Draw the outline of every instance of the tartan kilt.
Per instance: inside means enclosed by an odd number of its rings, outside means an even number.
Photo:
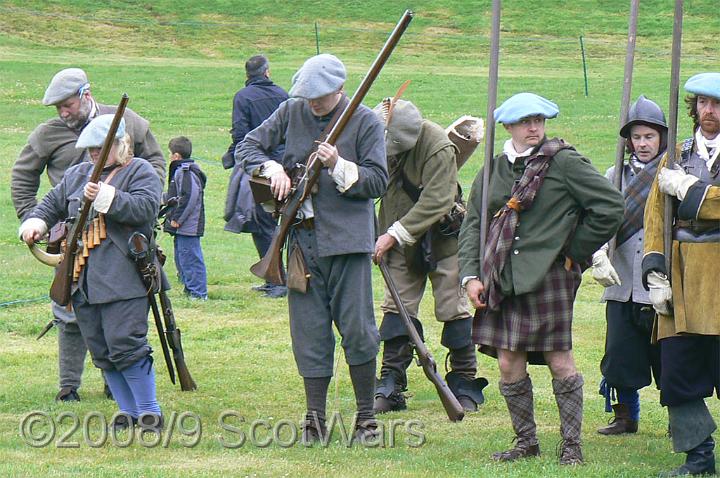
[[[581,267],[574,263],[570,271],[566,271],[561,261],[555,261],[537,290],[524,294],[505,297],[500,304],[500,310],[492,312],[478,309],[473,320],[473,342],[479,345],[480,352],[497,357],[497,348],[513,351],[527,351],[530,364],[545,364],[542,352],[572,350],[572,321],[574,300],[582,278]]]

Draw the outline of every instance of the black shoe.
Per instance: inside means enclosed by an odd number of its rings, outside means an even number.
[[[661,477],[692,476],[705,475],[715,475],[716,470],[715,466],[714,447],[715,443],[712,437],[708,437],[704,442],[687,452],[686,462],[679,467],[668,472],[664,472],[659,475]]]
[[[356,424],[353,436],[353,442],[365,446],[377,446],[381,437],[377,423],[374,419],[370,419],[357,424]]]
[[[71,402],[76,401],[80,401],[80,398],[75,387],[63,387],[58,393],[55,398],[56,401]]]
[[[265,283],[265,284],[253,286],[252,285],[251,290],[258,292],[265,292],[269,290],[273,287],[273,284],[267,283]]]
[[[277,285],[271,285],[271,287],[267,289],[263,296],[270,298],[281,298],[286,296],[288,292],[287,286]]]
[[[305,446],[312,446],[317,443],[323,444],[328,442],[329,436],[323,420],[318,421],[307,418],[301,423],[301,434],[300,443]]]
[[[159,433],[163,430],[164,426],[164,420],[162,414],[147,413],[143,413],[138,417],[137,421],[137,425],[140,429],[141,433],[146,431],[149,432]]]
[[[115,415],[110,425],[116,433],[123,430],[127,430],[132,424],[132,427],[136,426],[138,422],[137,418],[131,417],[128,421],[129,415],[123,413],[121,414]]]
[[[375,395],[375,399],[373,409],[374,413],[385,413],[395,411],[399,411],[407,409],[406,398],[402,392],[393,392],[388,396],[378,393]]]

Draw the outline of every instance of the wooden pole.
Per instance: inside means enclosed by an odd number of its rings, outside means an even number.
[[[630,5],[630,16],[628,28],[628,37],[625,62],[624,73],[623,93],[621,103],[619,120],[620,124],[619,129],[623,127],[627,121],[632,88],[632,82],[635,50],[637,29],[637,22],[639,6],[639,0],[631,0]],[[622,181],[626,139],[619,135],[616,148],[614,185],[618,190],[622,190]],[[616,237],[613,237],[609,243],[608,256],[612,261],[616,245]]]
[[[669,113],[667,159],[666,167],[673,168],[676,160],[676,152],[678,117],[678,108],[680,65],[682,45],[683,0],[675,0],[673,31],[672,52],[671,81],[669,99]],[[673,207],[673,196],[665,195],[664,224],[664,253],[668,278],[671,274],[672,254],[672,230],[674,214]]]
[[[489,183],[494,153],[495,126],[494,113],[497,101],[497,89],[499,62],[499,45],[501,4],[501,0],[492,0],[492,23],[490,52],[491,53],[488,78],[488,96],[486,122],[483,179],[482,185],[480,235],[480,259],[484,258],[488,231],[488,214],[487,209],[488,205]]]

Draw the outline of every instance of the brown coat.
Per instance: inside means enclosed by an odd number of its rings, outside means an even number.
[[[681,333],[688,333],[708,335],[720,335],[720,280],[718,276],[720,261],[720,243],[683,243],[672,241],[672,266],[671,275],[674,316],[658,315],[656,329],[658,340]],[[660,192],[656,180],[653,184],[646,204],[644,226],[645,232],[644,247],[646,256],[651,253],[664,254],[663,239],[665,195]],[[720,186],[710,186],[698,212],[698,219],[713,220],[720,220]],[[661,159],[658,171],[666,165],[667,155]],[[678,145],[676,157],[680,158],[680,149]]]

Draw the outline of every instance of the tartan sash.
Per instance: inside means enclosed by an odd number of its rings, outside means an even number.
[[[499,310],[499,306],[503,298],[500,285],[500,276],[510,251],[521,211],[530,209],[534,201],[537,192],[541,186],[548,169],[550,161],[561,149],[575,149],[561,139],[554,138],[544,142],[536,152],[525,160],[526,167],[520,180],[516,181],[511,191],[511,198],[492,218],[489,228],[485,252],[482,264],[483,281],[485,300],[489,311]]]
[[[643,222],[645,205],[651,186],[656,174],[661,154],[659,154],[656,158],[647,163],[643,169],[634,177],[624,189],[623,193],[625,202],[624,215],[624,219],[616,237],[616,243],[618,246],[625,242],[643,227]],[[620,174],[625,173],[622,170]]]

